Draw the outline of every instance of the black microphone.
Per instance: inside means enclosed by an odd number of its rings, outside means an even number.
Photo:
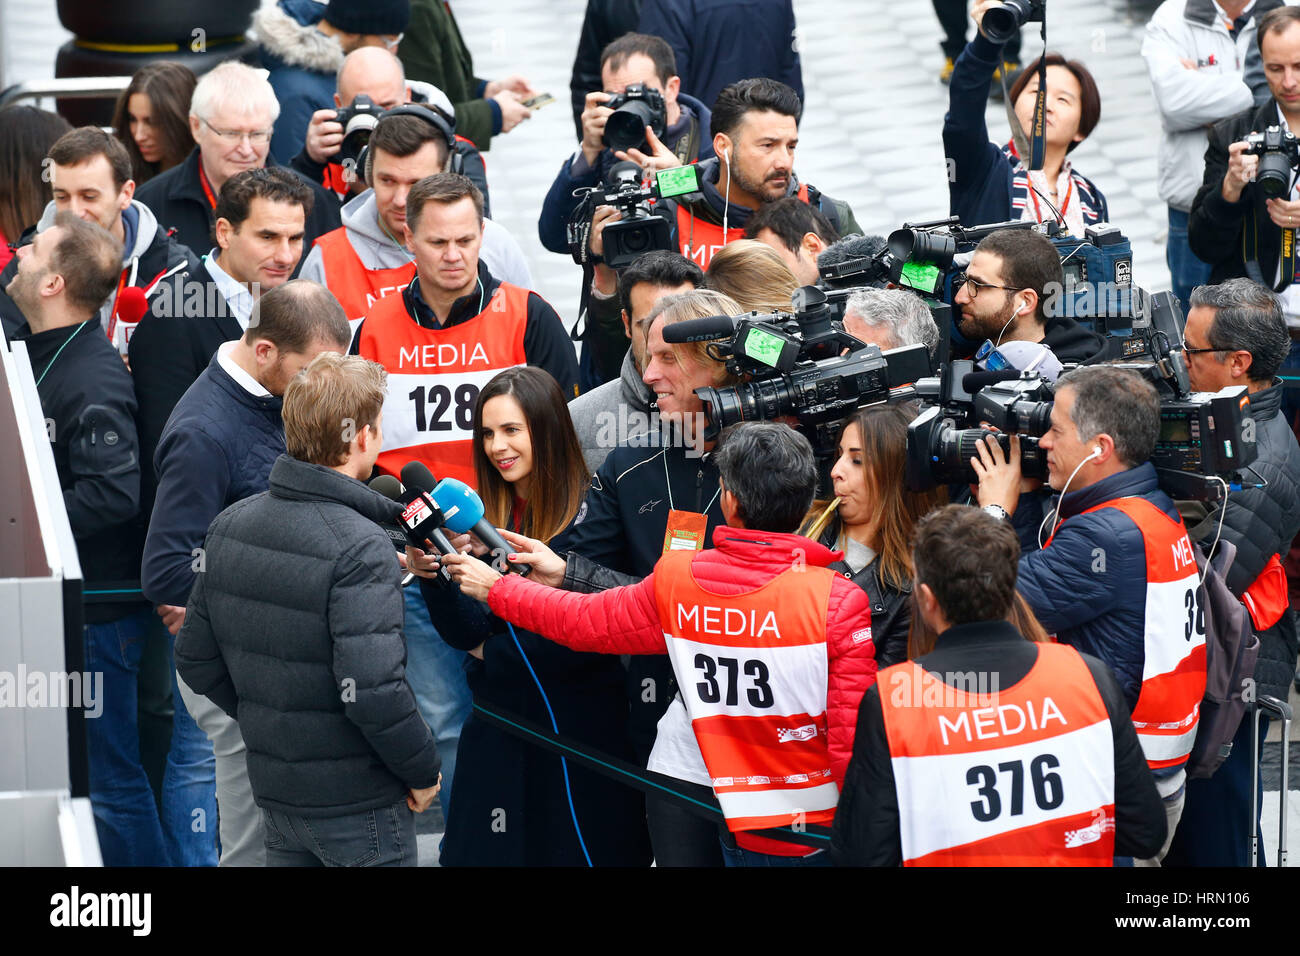
[[[1001,382],[1020,378],[1021,373],[1017,370],[1008,368],[997,370],[982,370],[970,372],[963,376],[961,382],[963,390],[973,395],[984,387],[996,384]]]
[[[411,482],[404,482],[405,489],[394,499],[405,506],[398,522],[411,546],[427,553],[430,542],[439,554],[446,555],[457,553],[442,529],[443,522],[441,511],[424,490]],[[451,576],[447,568],[440,566],[440,575],[444,581],[451,582]],[[385,482],[382,487],[391,490],[392,486]]]
[[[672,344],[715,340],[732,337],[736,325],[730,316],[717,315],[668,324],[663,329],[664,342]]]
[[[852,235],[837,241],[826,248],[817,258],[818,269],[823,271],[847,262],[865,258],[872,258],[885,250],[888,244],[886,238],[878,235]]]
[[[403,503],[401,497],[404,489],[398,480],[390,475],[380,474],[367,483],[369,488],[398,503]],[[379,526],[389,537],[397,552],[404,553],[408,541],[405,531],[396,524],[380,522]]]

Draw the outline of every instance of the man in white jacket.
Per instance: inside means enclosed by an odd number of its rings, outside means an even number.
[[[1164,131],[1158,154],[1158,193],[1168,206],[1167,263],[1171,272],[1173,290],[1186,310],[1192,288],[1209,280],[1210,267],[1191,254],[1187,239],[1188,214],[1203,176],[1208,126],[1252,106],[1252,94],[1243,77],[1247,54],[1255,43],[1257,20],[1270,10],[1283,4],[1278,0],[1165,0],[1149,20],[1141,52],[1145,60]]]

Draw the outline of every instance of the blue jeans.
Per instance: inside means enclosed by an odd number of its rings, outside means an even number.
[[[1172,290],[1179,300],[1184,313],[1188,311],[1190,294],[1195,287],[1209,282],[1211,266],[1202,262],[1190,250],[1187,235],[1189,214],[1168,206],[1168,231],[1166,259],[1171,276]]]
[[[267,866],[318,867],[384,866],[418,866],[416,831],[413,813],[403,800],[394,805],[335,817],[309,817],[263,808]]]
[[[169,636],[168,652],[173,698],[173,730],[163,782],[162,825],[171,863],[175,866],[218,866],[218,814],[216,792],[216,763],[212,743],[187,710],[178,687],[172,652],[175,638]]]
[[[763,853],[738,847],[732,848],[722,842],[722,854],[726,867],[828,867],[832,865],[829,852],[824,851],[802,857],[790,857]]]
[[[415,696],[418,709],[435,738],[441,762],[442,786],[440,797],[445,807],[451,796],[457,750],[461,729],[471,710],[472,697],[464,670],[466,654],[447,645],[441,638],[430,619],[429,611],[418,586],[413,584],[403,590],[406,604],[405,631],[407,646],[406,678]]]
[[[154,797],[140,759],[137,717],[137,680],[147,627],[154,612],[146,608],[111,622],[84,626],[85,671],[98,677],[101,697],[99,716],[86,718],[90,795],[102,857],[105,866],[165,866],[169,862]]]

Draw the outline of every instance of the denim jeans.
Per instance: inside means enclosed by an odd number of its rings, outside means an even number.
[[[173,729],[163,782],[162,825],[170,859],[173,866],[217,866],[219,857],[216,781],[216,762],[211,741],[199,727],[187,709],[178,686],[173,657],[174,636],[168,643],[168,662],[171,675],[173,706]]]
[[[1192,289],[1209,281],[1211,266],[1198,259],[1190,249],[1187,236],[1189,214],[1170,206],[1168,210],[1168,234],[1166,252],[1166,260],[1171,276],[1171,288],[1179,300],[1184,313],[1188,312],[1188,303]]]
[[[418,866],[415,816],[403,800],[390,806],[334,817],[309,817],[263,808],[267,866],[326,867],[371,866]]]
[[[169,861],[156,804],[140,759],[137,713],[137,679],[146,630],[153,614],[152,609],[143,609],[111,622],[84,626],[86,672],[101,675],[101,714],[85,719],[88,751],[90,796],[102,858],[106,866],[166,866]]]
[[[461,729],[471,710],[472,696],[464,670],[465,652],[454,649],[442,640],[430,618],[428,608],[418,587],[414,583],[403,591],[406,603],[405,632],[407,647],[406,677],[415,696],[418,709],[435,738],[441,762],[442,784],[440,795],[445,808],[452,792],[457,749]]]
[[[794,857],[762,853],[738,847],[732,848],[723,843],[721,848],[726,867],[828,867],[832,865],[829,852],[821,851],[808,856]]]

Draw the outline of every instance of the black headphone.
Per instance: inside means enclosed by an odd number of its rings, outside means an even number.
[[[458,174],[463,174],[464,158],[456,149],[456,138],[454,130],[454,121],[449,121],[443,114],[431,107],[421,104],[409,103],[398,106],[386,111],[379,116],[376,127],[386,119],[403,115],[416,117],[428,123],[441,133],[445,143],[449,160],[449,171]],[[358,166],[362,169],[365,183],[371,186],[371,159],[369,144],[358,155]]]

